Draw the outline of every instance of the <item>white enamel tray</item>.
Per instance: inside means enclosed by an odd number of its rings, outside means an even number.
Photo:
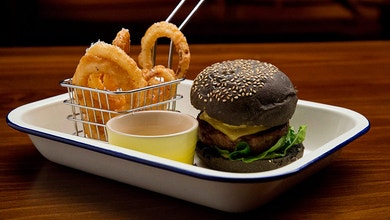
[[[307,124],[307,134],[304,142],[305,148],[304,156],[300,159],[287,166],[271,171],[255,173],[232,173],[213,170],[206,168],[195,158],[196,166],[184,164],[166,159],[114,146],[98,141],[72,135],[74,131],[74,124],[65,118],[70,114],[70,107],[63,104],[63,100],[67,99],[67,93],[19,107],[9,113],[7,119],[8,124],[15,129],[27,133],[40,153],[50,161],[101,176],[160,193],[227,212],[241,212],[253,209],[267,202],[301,180],[329,164],[337,155],[338,150],[368,131],[370,127],[369,121],[359,113],[343,108],[299,100],[296,111],[290,123],[296,128],[303,124]],[[186,80],[180,84],[178,93],[185,97],[177,102],[177,110],[196,116],[198,111],[193,108],[189,101],[189,94],[192,81]]]

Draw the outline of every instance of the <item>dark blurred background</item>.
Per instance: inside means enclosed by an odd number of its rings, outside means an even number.
[[[223,0],[206,0],[184,29],[182,30],[190,43],[269,42],[329,41],[390,39],[389,29],[390,0]],[[180,0],[33,0],[6,0],[1,3],[0,15],[1,19],[0,46],[40,46],[63,45],[87,45],[98,40],[111,41],[122,27],[128,28],[131,33],[132,44],[138,44],[145,31],[152,23],[166,19]],[[179,25],[185,16],[198,1],[188,0],[172,22]]]

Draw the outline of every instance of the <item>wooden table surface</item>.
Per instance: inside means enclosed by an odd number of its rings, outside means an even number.
[[[0,153],[0,219],[11,219],[15,218],[28,219],[74,219],[97,218],[136,219],[165,217],[171,219],[196,218],[259,217],[257,218],[290,219],[351,219],[390,218],[390,41],[370,41],[364,42],[243,44],[190,45],[192,56],[190,72],[188,78],[193,79],[198,72],[206,66],[219,61],[238,58],[251,58],[273,63],[288,75],[298,89],[300,99],[340,106],[354,110],[366,116],[371,121],[371,128],[369,132],[345,147],[338,158],[329,166],[305,180],[274,200],[250,213],[230,214],[208,208],[86,173],[56,164],[45,159],[35,148],[26,134],[14,130],[6,124],[6,114],[18,106],[66,92],[58,83],[62,79],[72,77],[77,64],[86,47],[0,48],[0,110],[1,114]],[[162,51],[158,55],[158,63],[166,58],[166,46],[160,46]],[[131,48],[133,58],[139,51],[139,46],[135,46]]]

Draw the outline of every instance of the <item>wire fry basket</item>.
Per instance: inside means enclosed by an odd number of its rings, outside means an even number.
[[[95,89],[87,87],[73,85],[71,79],[66,79],[59,83],[60,85],[67,88],[69,97],[64,103],[71,106],[72,112],[67,118],[74,122],[75,131],[75,135],[99,140],[103,141],[107,141],[107,133],[105,124],[112,118],[118,115],[131,113],[143,110],[165,110],[176,111],[176,101],[184,97],[177,93],[177,86],[184,78],[174,80],[153,85],[129,91],[112,91]],[[181,30],[187,23],[204,1],[205,0],[199,0],[192,10],[187,16],[178,29]],[[169,22],[176,13],[182,6],[186,0],[181,0],[165,21]],[[171,68],[172,56],[172,49],[173,45],[171,40],[168,57],[168,68]],[[153,66],[155,63],[155,55],[157,43],[153,49]]]
[[[67,88],[69,98],[64,100],[64,104],[71,106],[72,112],[66,119],[74,121],[75,135],[103,141],[107,141],[107,133],[105,125],[107,121],[116,116],[143,110],[161,110],[176,111],[176,101],[184,97],[177,93],[177,85],[185,79],[182,78],[133,90],[125,91],[112,91],[95,89],[86,87],[73,85],[71,79],[66,79],[59,83],[60,85]]]

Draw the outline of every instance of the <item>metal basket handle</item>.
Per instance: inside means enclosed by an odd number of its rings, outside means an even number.
[[[202,4],[204,1],[205,0],[200,0],[191,11],[184,20],[178,28],[180,30],[186,25],[193,15],[198,9]],[[170,22],[170,21],[181,7],[185,2],[187,0],[181,0],[171,13],[167,18],[165,21]],[[171,68],[172,64],[172,57],[173,43],[174,42],[170,41],[169,53],[168,58],[168,65],[167,63],[168,68]],[[153,59],[153,66],[155,65],[156,57],[156,52],[157,42],[156,42],[153,49],[152,53]]]

